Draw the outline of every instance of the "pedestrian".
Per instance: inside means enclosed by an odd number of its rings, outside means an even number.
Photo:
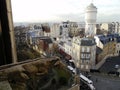
[[[98,82],[98,79],[96,77],[96,82]]]

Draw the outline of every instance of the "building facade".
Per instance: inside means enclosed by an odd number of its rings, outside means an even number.
[[[113,22],[111,23],[112,25],[112,32],[115,33],[120,33],[120,23],[118,22]]]
[[[119,55],[120,47],[119,48],[120,43],[118,42],[120,42],[120,38],[119,34],[110,34],[106,35],[96,35],[95,38],[97,47],[98,47],[102,50],[101,53],[98,54],[97,57],[96,62],[98,63],[102,60],[107,56],[118,56]],[[98,50],[95,52],[99,52]]]
[[[34,36],[36,37],[30,37],[30,41],[29,39],[30,42],[28,42],[29,46],[29,47],[33,48],[33,49],[41,54],[45,55],[46,56],[51,56],[53,53],[53,49],[54,51],[53,47],[53,43],[51,39],[51,38],[45,36],[41,37],[40,37]]]
[[[60,30],[61,34],[60,34],[63,39],[64,39],[68,37],[69,27],[69,21],[65,22],[62,22],[60,25]]]
[[[102,23],[101,26],[101,30],[106,31],[108,33],[113,33],[112,26],[112,24],[110,23]]]
[[[75,63],[77,67],[84,71],[89,71],[90,69],[94,69],[95,65],[95,61],[96,51],[96,44],[94,39],[92,38],[80,38],[76,37],[78,38],[74,38],[72,43],[72,47],[73,53],[72,52],[73,56],[72,54],[74,61],[75,59]]]
[[[60,34],[62,34],[62,32],[60,32],[60,24],[59,23],[55,23],[51,25],[50,28],[51,33],[51,37],[56,38],[60,37]]]
[[[71,56],[74,61],[75,64],[77,68],[79,68],[81,70],[86,71],[90,71],[88,70],[93,69],[95,68],[95,64],[96,50],[96,46],[95,39],[93,38],[89,38],[83,37],[85,38],[76,37],[72,37],[74,38],[65,42],[61,42],[63,43],[59,44],[59,48],[65,53]]]

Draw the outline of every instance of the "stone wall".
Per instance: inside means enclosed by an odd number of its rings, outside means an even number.
[[[72,76],[70,72],[66,69],[66,67],[61,61],[58,57],[53,57],[55,58],[50,58],[42,59],[28,63],[18,65],[10,67],[11,68],[7,68],[0,71],[0,82],[7,81],[9,82],[5,84],[11,84],[9,85],[12,90],[36,90],[41,88],[46,89],[51,88],[48,90],[53,90],[53,88],[56,88],[56,90],[61,87],[63,86],[68,88],[73,83],[69,82]],[[71,83],[70,85],[67,84]],[[2,86],[1,84],[0,88]],[[62,78],[62,82],[61,80]],[[8,90],[10,90],[9,88]]]

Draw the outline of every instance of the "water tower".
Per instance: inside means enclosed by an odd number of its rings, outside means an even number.
[[[97,10],[96,5],[95,7],[93,3],[92,3],[88,6],[87,7],[85,10],[85,24],[86,22],[85,29],[85,35],[88,37],[94,37],[92,36],[96,35],[96,20],[97,14]]]

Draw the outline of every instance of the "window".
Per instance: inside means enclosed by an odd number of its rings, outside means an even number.
[[[83,63],[83,62],[82,58],[80,62]]]
[[[86,69],[89,69],[88,65],[86,65]]]
[[[85,48],[87,49],[86,52],[90,52],[90,48],[89,47]]]
[[[116,46],[119,47],[119,45]]]
[[[90,54],[86,54],[86,58],[90,58]]]
[[[81,54],[81,58],[85,58],[85,54]]]
[[[83,48],[82,46],[82,52],[86,51],[85,50],[84,46]]]
[[[117,53],[119,53],[119,50],[117,50]]]
[[[81,65],[81,70],[84,66],[85,65]]]
[[[86,64],[89,64],[89,61],[87,59]]]

